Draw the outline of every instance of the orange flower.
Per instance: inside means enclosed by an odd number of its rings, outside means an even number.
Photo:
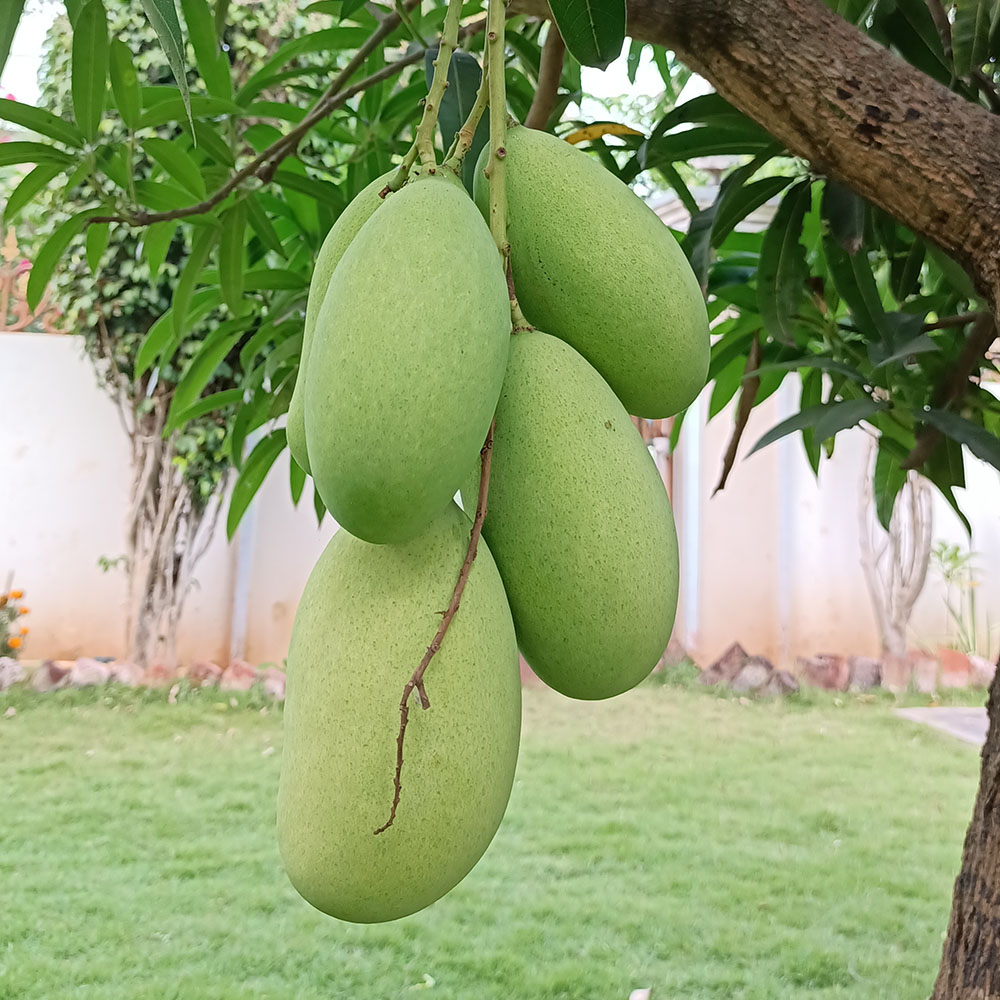
[[[10,591],[9,596],[12,599],[17,600],[23,598],[24,593],[21,589],[17,589]]]
[[[25,636],[29,633],[30,629],[26,626],[22,626],[19,631],[21,636]]]
[[[24,606],[23,606],[21,608],[20,606],[18,613],[22,615],[29,613],[29,608]]]
[[[7,641],[7,643],[11,648],[16,649],[22,645],[22,641],[20,637],[14,636],[16,637],[10,637]]]

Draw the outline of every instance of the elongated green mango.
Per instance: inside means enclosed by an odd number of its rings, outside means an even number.
[[[304,405],[304,376],[307,366],[317,317],[335,268],[349,245],[364,224],[384,201],[380,193],[395,173],[395,169],[377,178],[360,191],[339,216],[329,231],[317,256],[308,294],[299,372],[289,404],[286,433],[288,444],[292,457],[302,469],[311,474],[311,470],[305,434]]]
[[[500,259],[488,230],[470,198],[454,183],[431,175],[408,184],[369,219],[347,249],[333,275],[317,321],[305,386],[306,440],[316,486],[332,516],[351,533],[370,542],[399,542],[414,537],[447,507],[478,454],[487,433],[503,379],[511,327],[508,295]]]
[[[508,367],[497,410],[487,514],[483,530],[503,579],[512,610],[519,646],[528,663],[545,682],[566,696],[583,699],[608,698],[631,688],[653,670],[668,643],[677,606],[678,558],[673,518],[664,486],[645,445],[619,400],[593,367],[569,345],[544,333],[532,332],[513,336]],[[463,505],[473,511],[476,486],[469,479],[462,489]]]
[[[709,331],[703,298],[694,273],[666,225],[622,182],[585,153],[551,135],[516,125],[507,131],[505,163],[512,273],[519,301],[530,323],[570,343],[603,375],[630,414],[652,418],[670,416],[687,406],[705,385],[709,361]],[[475,198],[488,218],[487,147],[481,156],[476,174]]]
[[[373,832],[387,821],[392,806],[401,692],[439,626],[466,552],[471,524],[453,503],[419,536],[406,544],[375,546],[338,531],[311,574],[297,612],[289,651],[283,746],[277,810],[278,843],[287,874],[300,894],[321,911],[348,921],[373,922],[396,919],[423,908],[451,889],[471,870],[492,840],[506,808],[515,770],[520,726],[520,682],[513,626],[500,577],[487,547],[481,543],[458,611],[424,678],[430,708],[422,711],[414,691],[405,734],[399,808],[391,826],[377,836]]]

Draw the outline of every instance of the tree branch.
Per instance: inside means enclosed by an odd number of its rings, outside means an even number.
[[[397,736],[397,749],[394,779],[394,792],[390,813],[386,822],[373,832],[376,836],[393,826],[401,795],[401,777],[405,734],[408,722],[410,696],[416,689],[422,709],[430,708],[430,704],[423,682],[424,674],[431,661],[440,648],[447,632],[458,611],[461,599],[476,556],[486,514],[495,422],[491,425],[481,451],[481,471],[476,510],[467,551],[448,606],[443,614],[441,623],[425,654],[404,687],[400,705],[400,724]]]
[[[1000,293],[1000,171],[991,168],[1000,147],[1000,118],[956,94],[877,44],[818,0],[628,0],[628,30],[632,37],[668,46],[689,67],[709,80],[719,93],[819,171],[837,179],[946,251],[969,269],[979,289],[996,309]],[[548,17],[545,0],[512,0],[519,11]]]
[[[565,50],[565,45],[555,21],[551,21],[541,53],[537,88],[529,110],[523,124],[532,129],[545,129],[555,107],[562,74]]]

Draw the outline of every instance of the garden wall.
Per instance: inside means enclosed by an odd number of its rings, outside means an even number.
[[[728,488],[712,497],[732,425],[729,409],[706,425],[707,392],[699,404],[703,420],[687,420],[673,464],[673,489],[682,561],[682,591],[676,635],[701,663],[707,663],[734,640],[782,665],[815,651],[874,654],[879,646],[859,561],[857,499],[866,438],[860,429],[838,437],[834,459],[823,464],[817,485],[796,435],[742,461],[757,437],[798,408],[792,378],[788,385],[753,413]],[[101,392],[77,341],[68,336],[0,333],[0,588],[11,568],[31,607],[29,657],[73,658],[80,655],[121,656],[124,582],[121,572],[100,570],[99,559],[121,555],[128,480],[126,440],[112,403]],[[181,631],[182,659],[244,657],[254,662],[279,662],[285,657],[294,610],[311,567],[335,528],[329,519],[318,529],[308,486],[299,509],[292,508],[289,493],[287,456],[275,465],[233,544],[226,543],[223,526],[197,571],[198,589],[190,598]],[[992,469],[967,456],[968,488],[963,499],[974,523],[973,545],[982,568],[981,608],[1000,608],[1000,478]],[[931,646],[948,637],[940,582],[931,573],[915,614],[913,636]],[[962,527],[945,503],[935,498],[935,537],[963,541]]]

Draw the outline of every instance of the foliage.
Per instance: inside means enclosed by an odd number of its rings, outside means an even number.
[[[29,613],[29,609],[22,602],[24,595],[23,591],[8,587],[8,591],[0,594],[0,658],[8,657],[16,659],[21,653],[30,628],[23,624],[23,616]]]
[[[978,654],[992,661],[996,658],[993,645],[993,637],[996,630],[988,611],[983,624],[977,600],[977,589],[979,585],[979,570],[976,564],[976,554],[957,545],[939,541],[931,551],[932,564],[946,586],[944,602],[954,631],[957,648],[968,654]]]
[[[130,83],[128,53],[111,44],[108,79],[76,65],[72,102],[58,105],[59,119],[32,122],[45,142],[7,145],[6,162],[31,161],[44,175],[96,178],[91,211],[126,218],[134,226],[89,224],[87,243],[131,239],[155,213],[176,211],[184,217],[150,226],[127,267],[167,258],[144,324],[134,323],[133,378],[177,380],[169,427],[209,418],[225,429],[222,449],[240,467],[248,434],[262,435],[236,488],[230,531],[284,445],[280,425],[297,371],[304,299],[312,262],[327,229],[354,193],[404,155],[424,90],[419,41],[437,35],[445,8],[414,5],[408,22],[374,34],[396,5],[322,1],[308,8],[324,25],[283,44],[249,78],[236,70],[249,61],[254,35],[232,36],[241,7],[220,5],[222,33],[208,0],[183,0],[179,25],[196,44],[185,49],[189,103],[159,56],[160,77],[140,89]],[[765,435],[756,447],[797,432],[815,471],[841,431],[864,421],[880,432],[875,474],[876,507],[887,519],[907,465],[927,476],[962,516],[954,490],[964,485],[963,446],[1000,468],[1000,402],[972,376],[996,369],[984,356],[984,300],[955,263],[884,213],[791,156],[761,128],[714,93],[674,103],[689,73],[662,49],[632,42],[627,52],[630,73],[649,50],[666,85],[655,123],[644,136],[600,137],[590,147],[606,166],[631,185],[662,177],[694,213],[684,245],[718,322],[711,369],[710,417],[718,413],[744,388],[741,410],[761,404],[791,375],[800,386],[800,412]],[[997,111],[1000,34],[995,19],[967,16],[970,5],[957,5],[944,40],[924,0],[829,0],[838,13],[968,100]],[[506,76],[510,109],[523,120],[534,97],[540,62],[539,23],[513,17],[509,25]],[[82,232],[89,220],[78,214],[59,224],[36,258],[35,296],[56,264],[83,268]],[[704,156],[733,156],[735,163],[712,205],[699,207],[689,187]],[[567,54],[550,129],[582,95],[579,60]],[[738,231],[749,212],[779,198],[781,203],[764,235]],[[79,135],[97,99],[86,87],[99,89],[106,104],[95,141]],[[118,259],[102,255],[102,277],[120,295],[136,275],[107,269]],[[564,29],[594,6],[587,0],[565,1],[557,14]],[[354,55],[358,68],[339,82],[340,96],[327,92],[336,68]],[[584,52],[576,41],[569,50],[600,64],[609,52]],[[293,465],[291,490],[297,501],[305,478]],[[475,21],[469,21],[463,45],[477,46]],[[617,30],[611,24],[594,41],[607,46]],[[298,131],[306,108],[325,111]]]
[[[3,739],[0,772],[6,807],[3,831],[5,961],[0,967],[0,993],[12,1000],[50,1000],[79,983],[101,1000],[147,997],[249,998],[510,998],[627,997],[631,989],[651,985],[668,997],[860,1000],[926,998],[940,952],[940,937],[975,784],[975,749],[893,716],[890,705],[844,695],[811,707],[720,700],[707,693],[646,687],[607,703],[573,703],[543,690],[525,690],[523,747],[515,792],[495,845],[463,884],[429,910],[388,926],[336,924],[300,901],[282,873],[273,834],[273,799],[281,756],[281,712],[250,710],[244,696],[212,691],[171,706],[166,692],[68,691],[0,694]],[[88,914],[63,932],[41,933],[38,928],[62,928],[68,912]]]

